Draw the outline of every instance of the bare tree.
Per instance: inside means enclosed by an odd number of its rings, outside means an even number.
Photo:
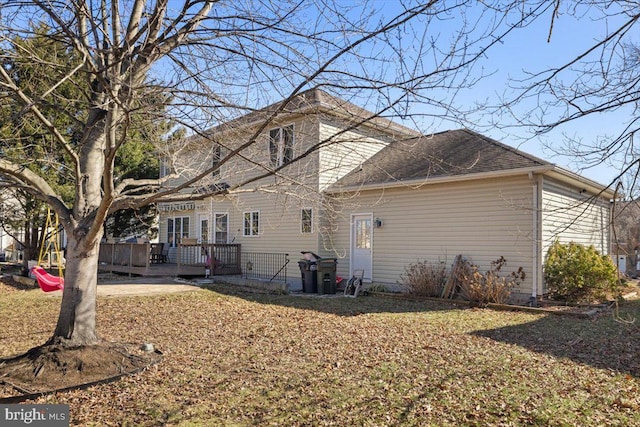
[[[503,101],[494,112],[497,116],[492,125],[513,130],[525,128],[535,137],[554,131],[563,131],[569,123],[611,121],[609,113],[618,113],[612,120],[617,120],[617,131],[613,134],[595,134],[588,138],[577,137],[569,132],[563,133],[562,141],[555,140],[547,146],[555,154],[573,157],[575,165],[582,169],[604,164],[609,165],[617,171],[609,184],[613,189],[618,181],[624,181],[627,197],[633,198],[638,189],[638,177],[640,161],[636,135],[640,125],[638,111],[640,88],[640,49],[637,38],[640,14],[640,4],[636,2],[600,1],[578,2],[564,2],[556,1],[552,15],[547,16],[548,42],[553,44],[555,33],[567,20],[588,21],[597,24],[603,33],[593,35],[593,40],[582,41],[583,48],[570,56],[559,52],[554,65],[541,64],[539,69],[527,69],[519,76],[512,76],[509,92],[504,94]]]
[[[53,207],[68,235],[65,286],[59,318],[50,343],[75,346],[96,343],[96,292],[99,245],[106,216],[120,209],[141,207],[159,201],[201,197],[201,193],[184,191],[194,187],[232,157],[241,156],[251,163],[251,150],[259,136],[302,90],[319,87],[365,106],[377,117],[398,117],[421,127],[444,117],[455,119],[466,113],[453,102],[456,93],[484,77],[473,65],[511,32],[553,9],[555,2],[543,2],[525,6],[520,2],[455,2],[370,2],[354,3],[330,0],[233,2],[196,0],[181,3],[162,0],[101,1],[65,0],[15,0],[2,2],[0,41],[4,63],[19,54],[37,64],[46,65],[54,81],[41,93],[28,93],[7,67],[0,67],[0,97],[20,105],[14,116],[34,118],[52,141],[48,150],[31,150],[22,163],[0,157],[0,175],[11,184]],[[176,186],[163,185],[171,178],[135,180],[116,176],[113,161],[129,137],[138,116],[157,117],[158,122],[170,120],[202,138],[207,138],[207,129],[258,109],[277,99],[285,100],[263,117],[265,123],[228,152],[224,158]],[[47,35],[73,52],[77,62],[61,63],[36,52],[26,51],[18,41],[32,36],[32,24],[45,24],[50,28]],[[64,94],[60,89],[67,83],[77,84],[82,93],[75,101],[77,111],[66,111],[75,133],[56,125],[43,111]],[[67,174],[73,183],[72,202],[66,202],[48,177],[36,173],[26,165],[50,164],[54,172]],[[163,158],[170,158],[181,149],[173,138],[156,147]],[[262,166],[264,176],[279,174],[278,168]],[[422,105],[422,116],[410,113],[414,104]],[[240,191],[256,177],[238,184],[231,190]],[[12,142],[0,141],[0,150],[6,149]],[[210,189],[210,195],[222,189]]]

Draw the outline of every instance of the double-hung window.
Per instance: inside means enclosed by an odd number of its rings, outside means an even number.
[[[301,211],[301,233],[306,234],[313,232],[313,210],[310,208],[303,208]]]
[[[222,158],[222,150],[220,145],[216,145],[213,147],[212,156],[212,167],[215,168],[212,172],[212,177],[216,177],[220,175],[220,170],[218,166]]]
[[[244,212],[243,233],[244,236],[259,236],[260,222],[260,215],[259,211],[252,211],[248,212]]]
[[[269,133],[269,148],[270,162],[272,167],[278,167],[287,164],[293,160],[293,149],[294,143],[293,124],[279,128],[271,129]]]
[[[214,221],[215,243],[220,244],[224,244],[228,243],[228,239],[229,221],[227,213],[214,213]]]
[[[173,173],[173,172],[170,161],[168,158],[162,158],[161,157],[159,166],[160,170],[159,173],[159,177],[162,178]]]

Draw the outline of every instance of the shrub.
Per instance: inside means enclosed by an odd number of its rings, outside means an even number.
[[[366,290],[368,292],[377,292],[384,293],[388,292],[388,288],[385,285],[381,284],[375,284],[368,286]]]
[[[457,271],[457,278],[459,285],[461,296],[472,303],[474,305],[485,306],[489,303],[494,303],[503,304],[507,302],[511,294],[511,289],[525,279],[525,274],[523,268],[519,266],[518,270],[505,277],[501,276],[501,268],[506,265],[506,259],[502,256],[491,263],[490,269],[485,273],[480,272],[478,266],[471,264],[465,259]]]
[[[447,279],[447,272],[445,262],[434,263],[426,261],[418,261],[409,265],[405,268],[405,272],[401,276],[401,282],[405,287],[409,293],[421,296],[440,297],[443,288]]]
[[[563,244],[556,241],[549,249],[546,256],[544,267],[544,277],[548,292],[550,298],[570,302],[588,303],[605,300],[609,294],[615,297],[619,296],[618,276],[616,267],[610,257],[600,254],[592,245],[587,247],[576,243]]]

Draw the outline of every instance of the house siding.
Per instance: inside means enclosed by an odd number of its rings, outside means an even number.
[[[375,138],[354,130],[342,133],[340,128],[332,124],[322,123],[320,127],[320,135],[321,141],[331,141],[328,145],[324,145],[319,151],[319,165],[320,167],[318,177],[319,190],[322,191],[356,168],[369,158],[386,146],[388,142],[381,138]]]
[[[581,193],[581,189],[569,186],[550,179],[544,179],[542,194],[542,242],[543,260],[549,247],[556,239],[563,243],[573,242],[588,246],[592,245],[602,254],[609,254],[609,235],[610,205],[604,201],[591,194]]]
[[[256,139],[253,145],[243,149],[240,153],[246,160],[237,155],[222,166],[218,180],[233,185],[261,176],[271,169],[269,150],[269,131],[275,128],[292,125],[294,138],[293,152],[294,158],[301,156],[318,141],[318,120],[313,117],[302,116],[276,122],[266,128]],[[317,153],[312,153],[284,167],[278,173],[279,177],[269,177],[250,184],[251,189],[266,185],[272,187],[276,184],[288,184],[287,179],[293,178],[297,181],[303,180],[305,184],[317,187]],[[254,129],[244,129],[218,136],[226,148],[225,154],[247,142],[253,135]]]
[[[483,270],[488,269],[491,262],[503,255],[508,262],[504,273],[508,274],[522,266],[528,277],[515,292],[530,295],[532,287],[532,272],[534,260],[532,246],[533,232],[532,185],[527,176],[519,177],[426,185],[419,188],[410,187],[361,192],[353,199],[335,200],[336,214],[333,221],[331,234],[325,238],[325,246],[331,241],[334,252],[339,258],[338,273],[344,276],[349,275],[350,215],[354,213],[372,213],[374,218],[383,219],[383,227],[373,229],[373,267],[372,282],[396,285],[409,264],[421,260],[436,262],[442,261],[450,266],[457,254],[461,254]]]
[[[297,261],[301,256],[300,251],[307,250],[338,259],[338,275],[348,277],[352,274],[350,247],[352,214],[367,214],[373,219],[380,218],[385,225],[372,231],[372,268],[365,274],[375,283],[397,286],[408,264],[423,260],[451,264],[459,253],[484,270],[501,255],[507,259],[504,275],[523,267],[527,279],[513,292],[526,296],[542,292],[542,262],[546,249],[554,238],[594,245],[605,254],[608,249],[609,208],[603,201],[584,205],[585,196],[578,190],[546,176],[578,183],[586,181],[553,170],[554,166],[519,153],[494,141],[465,130],[440,133],[434,147],[427,143],[431,136],[414,140],[418,135],[408,129],[377,119],[374,124],[362,122],[369,115],[353,106],[343,109],[324,106],[320,108],[303,109],[278,115],[273,124],[265,127],[252,145],[220,167],[220,171],[194,186],[201,188],[211,184],[226,184],[215,188],[228,188],[228,194],[212,196],[192,203],[193,208],[178,207],[167,212],[165,204],[160,204],[160,242],[167,242],[167,217],[185,216],[190,218],[189,237],[198,237],[198,216],[207,215],[213,227],[213,212],[226,212],[229,216],[229,243],[241,243],[243,252],[288,253],[291,261],[287,268],[288,281],[301,281]],[[213,142],[201,145],[196,138],[176,158],[185,173],[179,182],[212,165],[214,144],[222,145],[222,157],[254,138],[260,115],[251,115],[245,120],[238,120],[216,128],[210,136]],[[282,167],[273,176],[259,177],[270,172],[269,132],[272,128],[294,126],[293,162]],[[243,236],[243,212],[260,212],[259,236]],[[300,233],[301,208],[313,208],[313,233]],[[452,159],[448,165],[434,163],[432,158],[441,151]],[[390,142],[406,140],[408,151],[390,147],[381,152]],[[405,179],[414,183],[424,178],[420,185],[397,186]],[[186,187],[181,193],[189,192],[200,200],[203,194]],[[372,185],[389,186],[384,189],[366,189]],[[466,167],[469,157],[476,168]],[[427,179],[437,170],[441,175]],[[362,184],[361,192],[353,189]]]
[[[289,254],[290,263],[287,267],[287,278],[299,278],[300,274],[297,262],[302,256],[300,252],[305,250],[317,252],[318,232],[317,218],[318,214],[317,206],[308,201],[291,195],[277,194],[252,193],[222,198],[216,198],[213,202],[213,212],[227,212],[229,216],[229,231],[231,243],[241,244],[242,252],[281,253]],[[260,215],[259,236],[243,236],[243,212],[258,211]],[[301,233],[301,208],[312,208],[314,216],[313,233]]]
[[[227,212],[229,216],[229,242],[241,244],[243,252],[269,252],[288,253],[291,261],[287,268],[287,277],[299,278],[300,272],[296,261],[301,258],[300,251],[312,251],[325,256],[334,256],[331,248],[326,246],[321,234],[322,226],[320,222],[326,213],[322,203],[322,190],[333,183],[381,149],[390,141],[390,137],[379,134],[375,138],[368,130],[356,129],[344,132],[342,126],[349,126],[345,121],[330,117],[313,115],[300,115],[281,120],[266,128],[254,145],[243,152],[252,162],[237,158],[222,166],[217,180],[233,185],[264,173],[263,165],[269,165],[269,129],[280,126],[294,125],[294,156],[298,158],[321,141],[321,147],[282,169],[277,175],[259,179],[226,196],[217,196],[212,199],[211,206],[198,204],[195,210],[180,212],[161,212],[160,231],[160,241],[167,241],[167,218],[173,216],[190,216],[190,236],[196,238],[198,214],[207,213],[210,217],[210,224],[213,225],[212,212]],[[243,236],[243,213],[249,211],[260,211],[260,236]],[[251,133],[251,129],[238,129],[217,138],[231,149],[247,140]],[[300,230],[301,208],[313,208],[313,232],[303,234]]]

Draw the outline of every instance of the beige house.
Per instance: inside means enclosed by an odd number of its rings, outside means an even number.
[[[194,138],[183,163],[193,166],[185,178],[213,164],[221,164],[202,188],[189,190],[202,195],[190,202],[160,204],[160,241],[172,243],[181,238],[195,238],[204,243],[240,243],[243,252],[288,253],[292,261],[286,270],[293,289],[300,286],[300,274],[297,262],[303,250],[338,259],[338,275],[349,278],[355,269],[363,269],[365,282],[396,286],[407,265],[418,260],[451,262],[459,253],[484,269],[501,255],[507,259],[507,269],[523,266],[527,278],[516,292],[523,297],[543,294],[542,264],[547,246],[555,239],[593,244],[603,253],[609,252],[609,201],[614,194],[597,183],[471,131],[457,130],[426,136],[388,120],[373,117],[370,112],[318,90],[303,93],[289,103],[271,106],[211,130],[210,145]],[[208,197],[208,189],[225,189],[223,194]],[[243,155],[228,155],[235,150]],[[265,124],[266,117],[275,118]]]

